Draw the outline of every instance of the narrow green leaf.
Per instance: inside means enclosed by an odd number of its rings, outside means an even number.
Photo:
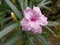
[[[18,0],[19,3],[23,12],[24,8],[23,5],[22,0]]]
[[[52,10],[50,7],[45,6],[42,7],[44,8],[53,13],[55,12],[53,11]]]
[[[51,3],[53,1],[47,1],[49,2],[45,2],[44,5]]]
[[[48,25],[46,26],[60,26],[60,22],[54,21],[56,22],[48,21]]]
[[[35,45],[33,38],[34,37],[30,37],[30,34],[28,32],[24,32],[25,35],[24,36],[26,40],[29,45]]]
[[[7,39],[5,39],[5,41],[1,44],[4,45],[16,45],[18,41],[21,37],[19,35],[19,30],[15,31],[17,32],[12,33],[12,36]]]
[[[28,6],[28,0],[25,0],[25,5],[26,3],[25,8]]]
[[[0,6],[1,4],[1,0],[0,1]]]
[[[9,22],[11,23],[5,24],[4,27],[2,23],[2,27],[3,29],[15,23],[13,22]]]
[[[41,35],[35,35],[35,38],[39,41],[44,45],[52,45]]]
[[[11,19],[11,17],[7,17],[9,18],[2,19],[2,21],[0,21],[0,23],[3,23]]]
[[[17,17],[22,18],[22,16],[20,12],[16,7],[17,6],[14,6],[12,2],[9,0],[5,0],[5,1],[9,6],[15,14]]]
[[[19,39],[19,36],[14,36],[16,37],[13,37],[9,39],[7,39],[9,40],[1,45],[15,45]]]
[[[42,0],[40,4],[42,4],[46,2],[46,0]]]
[[[35,45],[34,40],[34,38],[30,36],[29,32],[25,32],[25,35],[24,36],[26,40],[29,45]],[[32,33],[31,32],[31,34],[32,34]]]
[[[53,30],[48,27],[46,25],[45,28],[49,30],[53,35],[54,36],[55,36],[57,35],[53,32],[55,31],[51,31]]]
[[[41,1],[38,5],[40,7],[41,7],[45,4],[43,3],[47,0],[45,0]]]
[[[1,31],[0,32],[0,38],[1,38],[5,35],[10,32],[18,26],[18,24],[16,23],[14,24],[13,24],[7,27]]]
[[[4,12],[0,12],[0,16],[1,16],[7,11],[2,11]]]
[[[18,0],[19,3],[23,12],[24,8],[25,10],[26,8],[28,5],[27,6],[28,2],[27,0]]]
[[[31,45],[35,45],[35,44],[32,38],[28,37],[28,43],[29,41]]]
[[[51,1],[45,2],[46,0],[43,1],[39,3],[41,4],[36,5],[39,7],[43,7],[47,4],[51,3]]]
[[[0,19],[0,24],[2,22],[3,18],[1,16]]]

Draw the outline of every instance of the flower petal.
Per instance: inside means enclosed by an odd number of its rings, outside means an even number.
[[[26,31],[30,31],[31,29],[31,27],[27,24],[29,23],[27,19],[23,18],[23,19],[20,23],[22,27],[22,30]]]
[[[35,28],[32,28],[31,32],[32,31],[34,33],[38,33],[36,34],[42,33],[42,27],[40,26]]]
[[[32,14],[32,9],[29,7],[27,7],[25,11],[24,9],[24,16],[26,19],[30,19],[30,18]]]
[[[38,23],[34,22],[29,22],[29,26],[30,25],[32,29],[30,30],[34,33],[42,33],[42,28]]]
[[[41,17],[40,17],[38,21],[37,19],[37,23],[39,23],[39,25],[44,26],[48,24],[47,17],[43,17],[45,16]]]
[[[28,22],[27,21],[24,17],[20,23],[20,25],[25,26],[26,26]]]
[[[35,11],[38,15],[42,15],[40,8],[38,7],[33,6],[33,11]]]
[[[31,29],[31,27],[29,26],[22,26],[22,30],[26,31],[30,31]]]

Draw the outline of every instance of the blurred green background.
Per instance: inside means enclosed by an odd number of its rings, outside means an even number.
[[[22,0],[22,5],[21,2],[20,2],[21,0],[10,0],[8,1],[8,0],[5,1],[5,0],[0,0],[0,37],[3,37],[0,39],[0,45],[28,45],[28,41],[26,41],[24,39],[26,39],[27,36],[25,36],[26,34],[23,32],[22,33],[24,33],[24,34],[22,34],[19,32],[19,29],[21,31],[21,29],[20,29],[21,27],[19,26],[20,25],[19,23],[20,23],[20,21],[22,18],[23,17],[23,9],[25,9],[26,8],[26,3],[28,4],[28,6],[32,7],[34,4],[35,6],[39,6],[41,8],[43,14],[48,17],[48,20],[50,23],[48,24],[48,27],[43,27],[43,33],[42,34],[48,41],[51,42],[53,45],[60,45],[60,0],[28,0],[28,3],[27,2],[25,2],[25,0]],[[42,45],[38,41],[35,41],[36,45]],[[11,12],[13,12],[15,14],[15,17],[13,17],[11,16]],[[14,24],[14,23],[18,23],[19,24],[18,27],[17,27],[17,24]],[[24,35],[21,37],[21,40],[19,36]],[[45,1],[44,3],[41,3],[41,2]],[[24,7],[21,6],[23,5]],[[11,1],[11,3],[9,1]],[[51,23],[50,21],[52,21]],[[11,24],[12,26],[10,26]],[[11,27],[13,27],[12,29]],[[5,30],[4,32],[3,30]],[[10,30],[9,32],[8,30]],[[55,36],[55,34],[57,35]],[[24,38],[23,40],[22,38]],[[32,43],[31,45],[33,45]],[[6,28],[9,28],[9,29]],[[12,5],[12,4],[14,4]],[[16,8],[18,8],[16,9]],[[19,9],[17,10],[17,9]],[[15,18],[17,18],[15,19]],[[17,19],[17,21],[16,20]],[[13,30],[11,31],[11,30]],[[18,35],[16,36],[16,35]],[[15,38],[15,37],[17,37]],[[17,39],[17,38],[19,38]],[[16,41],[14,42],[14,41]],[[21,4],[21,5],[20,4]],[[10,26],[10,27],[9,27]],[[16,28],[17,27],[17,28]],[[8,34],[7,34],[8,33]],[[5,34],[6,34],[6,35]],[[24,36],[25,36],[25,37]],[[14,37],[14,38],[13,37]],[[24,43],[23,43],[24,42]],[[33,43],[33,42],[32,42]],[[23,44],[22,43],[23,43]]]

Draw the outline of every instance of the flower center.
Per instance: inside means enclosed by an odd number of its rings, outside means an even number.
[[[30,19],[32,20],[30,21],[34,21],[38,20],[34,17]]]

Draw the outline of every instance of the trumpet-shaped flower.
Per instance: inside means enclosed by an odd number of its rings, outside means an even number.
[[[22,30],[27,31],[32,31],[34,33],[42,33],[42,26],[44,26],[48,24],[47,17],[44,16],[41,12],[40,8],[38,7],[33,6],[33,9],[32,9],[29,7],[26,8],[26,10],[24,10],[24,17],[20,23],[22,27]]]

